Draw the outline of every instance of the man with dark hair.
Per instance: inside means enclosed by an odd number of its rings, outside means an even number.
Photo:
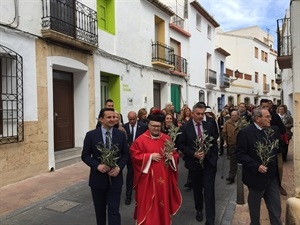
[[[109,108],[114,109],[114,103],[112,99],[108,99],[105,101],[105,105],[104,108]],[[101,123],[99,119],[100,119],[100,114],[99,112],[98,118],[97,125],[96,123],[96,128],[100,127],[101,125]],[[123,117],[121,113],[119,113],[120,117],[120,121],[122,124],[122,125],[124,124],[123,119]]]
[[[285,134],[285,129],[284,124],[283,124],[281,119],[277,113],[271,109],[273,106],[273,104],[269,104],[271,100],[265,99],[261,99],[260,104],[261,107],[268,110],[271,116],[271,123],[270,121],[271,126],[277,126],[279,130],[280,134],[280,142],[279,149],[277,153],[278,166],[279,176],[279,189],[281,194],[285,196],[287,195],[287,193],[285,189],[282,186],[283,167],[282,150],[284,148],[283,144],[284,142],[281,136]]]
[[[115,121],[115,111],[111,108],[103,108],[99,114],[99,119],[101,123],[100,127],[97,128],[88,132],[85,137],[81,158],[90,168],[89,185],[90,186],[96,215],[97,225],[106,225],[106,211],[108,214],[108,221],[109,225],[121,225],[121,216],[119,212],[119,208],[123,181],[122,170],[126,164],[129,156],[128,150],[128,146],[125,133],[114,127]],[[118,157],[116,161],[116,166],[108,166],[103,157],[109,157],[104,154],[105,148],[115,152]]]
[[[240,119],[247,121],[248,123],[252,123],[252,118],[250,117],[252,117],[251,113],[247,110],[247,107],[245,103],[240,103],[238,108],[238,112]]]
[[[213,225],[215,222],[215,178],[217,169],[218,151],[217,138],[215,138],[215,132],[211,123],[203,120],[205,115],[205,105],[196,103],[193,107],[192,112],[192,118],[181,127],[181,133],[178,138],[178,148],[183,152],[185,160],[185,166],[189,171],[193,189],[195,209],[196,209],[196,220],[200,222],[203,220],[203,216],[202,212],[203,208],[203,189],[204,191],[204,195],[206,219],[206,225]],[[207,150],[206,154],[198,149],[203,147],[204,137],[209,141],[212,137],[211,146]],[[196,140],[200,140],[200,146],[196,145]],[[203,161],[203,164],[199,163]]]

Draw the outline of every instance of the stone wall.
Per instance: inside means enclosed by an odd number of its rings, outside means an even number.
[[[24,142],[9,144],[5,144],[0,146],[0,187],[37,175],[42,173],[47,172],[48,152],[47,132],[40,123],[35,121],[36,122],[24,122]]]

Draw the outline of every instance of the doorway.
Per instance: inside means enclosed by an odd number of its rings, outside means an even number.
[[[73,74],[66,72],[54,70],[53,73],[53,102],[54,130],[54,151],[57,151],[65,149],[74,148],[74,103],[73,80]]]

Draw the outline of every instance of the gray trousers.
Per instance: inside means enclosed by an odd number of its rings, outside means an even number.
[[[259,191],[252,189],[248,187],[249,191],[248,199],[248,203],[251,221],[250,225],[260,225],[260,218],[261,200],[263,197],[266,204],[269,216],[270,222],[270,224],[275,225],[282,225],[282,222],[280,218],[281,214],[281,206],[279,190],[278,178],[277,177],[273,179],[272,179],[268,185],[265,190]]]
[[[230,161],[230,167],[228,179],[229,178],[234,180],[237,173],[237,165],[236,150],[236,146],[228,146],[227,152],[228,152],[230,159],[229,157]]]

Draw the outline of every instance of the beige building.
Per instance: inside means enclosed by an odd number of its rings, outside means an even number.
[[[0,85],[2,94],[1,98],[0,129],[0,173],[1,177],[0,186],[16,182],[60,167],[56,152],[62,149],[68,149],[73,150],[72,157],[80,152],[85,132],[95,124],[95,113],[94,106],[94,64],[93,53],[98,47],[96,12],[77,1],[70,5],[44,0],[31,5],[21,1],[2,1],[0,7],[8,9],[1,16],[0,34],[1,38],[0,45],[0,66],[2,78]],[[75,24],[73,18],[80,15],[85,25]],[[79,152],[76,153],[76,146]],[[16,18],[13,13],[17,13]]]

